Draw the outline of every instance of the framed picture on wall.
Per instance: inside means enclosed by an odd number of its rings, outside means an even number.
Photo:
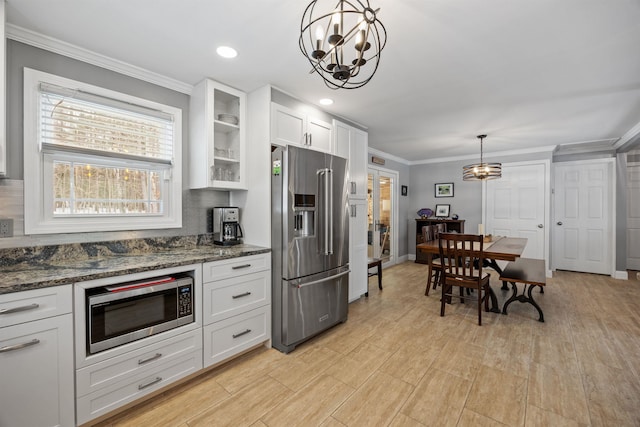
[[[407,196],[408,194],[408,187],[406,185],[402,185],[401,188],[401,195],[403,196]]]
[[[435,217],[440,218],[448,218],[450,214],[450,205],[448,204],[439,204],[437,205],[436,206],[435,213]]]
[[[454,195],[454,184],[452,183],[436,183],[435,186],[435,196],[436,198],[443,197],[453,197]]]

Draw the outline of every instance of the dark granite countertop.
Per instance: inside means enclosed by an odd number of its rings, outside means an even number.
[[[36,248],[18,248],[10,250],[3,250],[0,254],[0,294],[22,291],[102,278],[205,262],[215,261],[270,252],[269,248],[249,245],[221,246],[211,244],[210,240],[201,236],[169,240],[163,239],[140,239],[125,241],[40,247]]]

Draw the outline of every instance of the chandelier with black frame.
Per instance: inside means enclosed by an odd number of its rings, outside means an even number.
[[[317,72],[322,78],[327,86],[332,89],[353,89],[361,87],[370,81],[377,70],[380,59],[380,54],[386,43],[387,36],[385,26],[376,18],[380,8],[374,10],[370,5],[368,0],[314,0],[307,7],[302,17],[299,41],[299,47],[312,66],[310,73]]]
[[[483,161],[483,139],[487,137],[487,135],[478,135],[477,138],[480,139],[480,161],[481,162],[463,166],[463,181],[478,181],[496,179],[501,178],[501,163],[487,163]]]

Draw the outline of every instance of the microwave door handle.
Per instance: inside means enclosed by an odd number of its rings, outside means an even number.
[[[239,231],[239,235],[238,237],[242,238],[244,237],[242,228],[241,228],[240,224],[237,224],[237,227]]]

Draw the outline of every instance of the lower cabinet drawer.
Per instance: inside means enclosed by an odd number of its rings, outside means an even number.
[[[76,396],[82,396],[142,372],[146,372],[155,369],[155,367],[168,361],[173,360],[191,352],[202,349],[202,336],[200,328],[144,347],[91,365],[77,370],[76,375]]]
[[[30,321],[42,319],[60,315],[72,312],[72,285],[57,286],[12,293],[0,295],[0,327],[10,326]]]
[[[271,299],[271,279],[269,270],[204,284],[203,300],[203,324],[208,324],[222,320],[259,307],[269,303]]]
[[[269,270],[271,265],[271,258],[270,253],[259,254],[223,260],[203,263],[203,284],[215,280],[220,280],[232,277],[236,277],[240,275],[253,273],[259,271]]]
[[[173,360],[160,364],[153,370],[136,374],[126,379],[81,397],[77,398],[77,423],[82,424],[118,408],[123,405],[142,397],[179,379],[185,377],[202,369],[202,355],[201,350],[197,350]]]
[[[271,332],[270,328],[271,324],[271,308],[267,305],[204,327],[204,363],[205,367],[218,363],[236,354],[261,343],[269,339]]]

